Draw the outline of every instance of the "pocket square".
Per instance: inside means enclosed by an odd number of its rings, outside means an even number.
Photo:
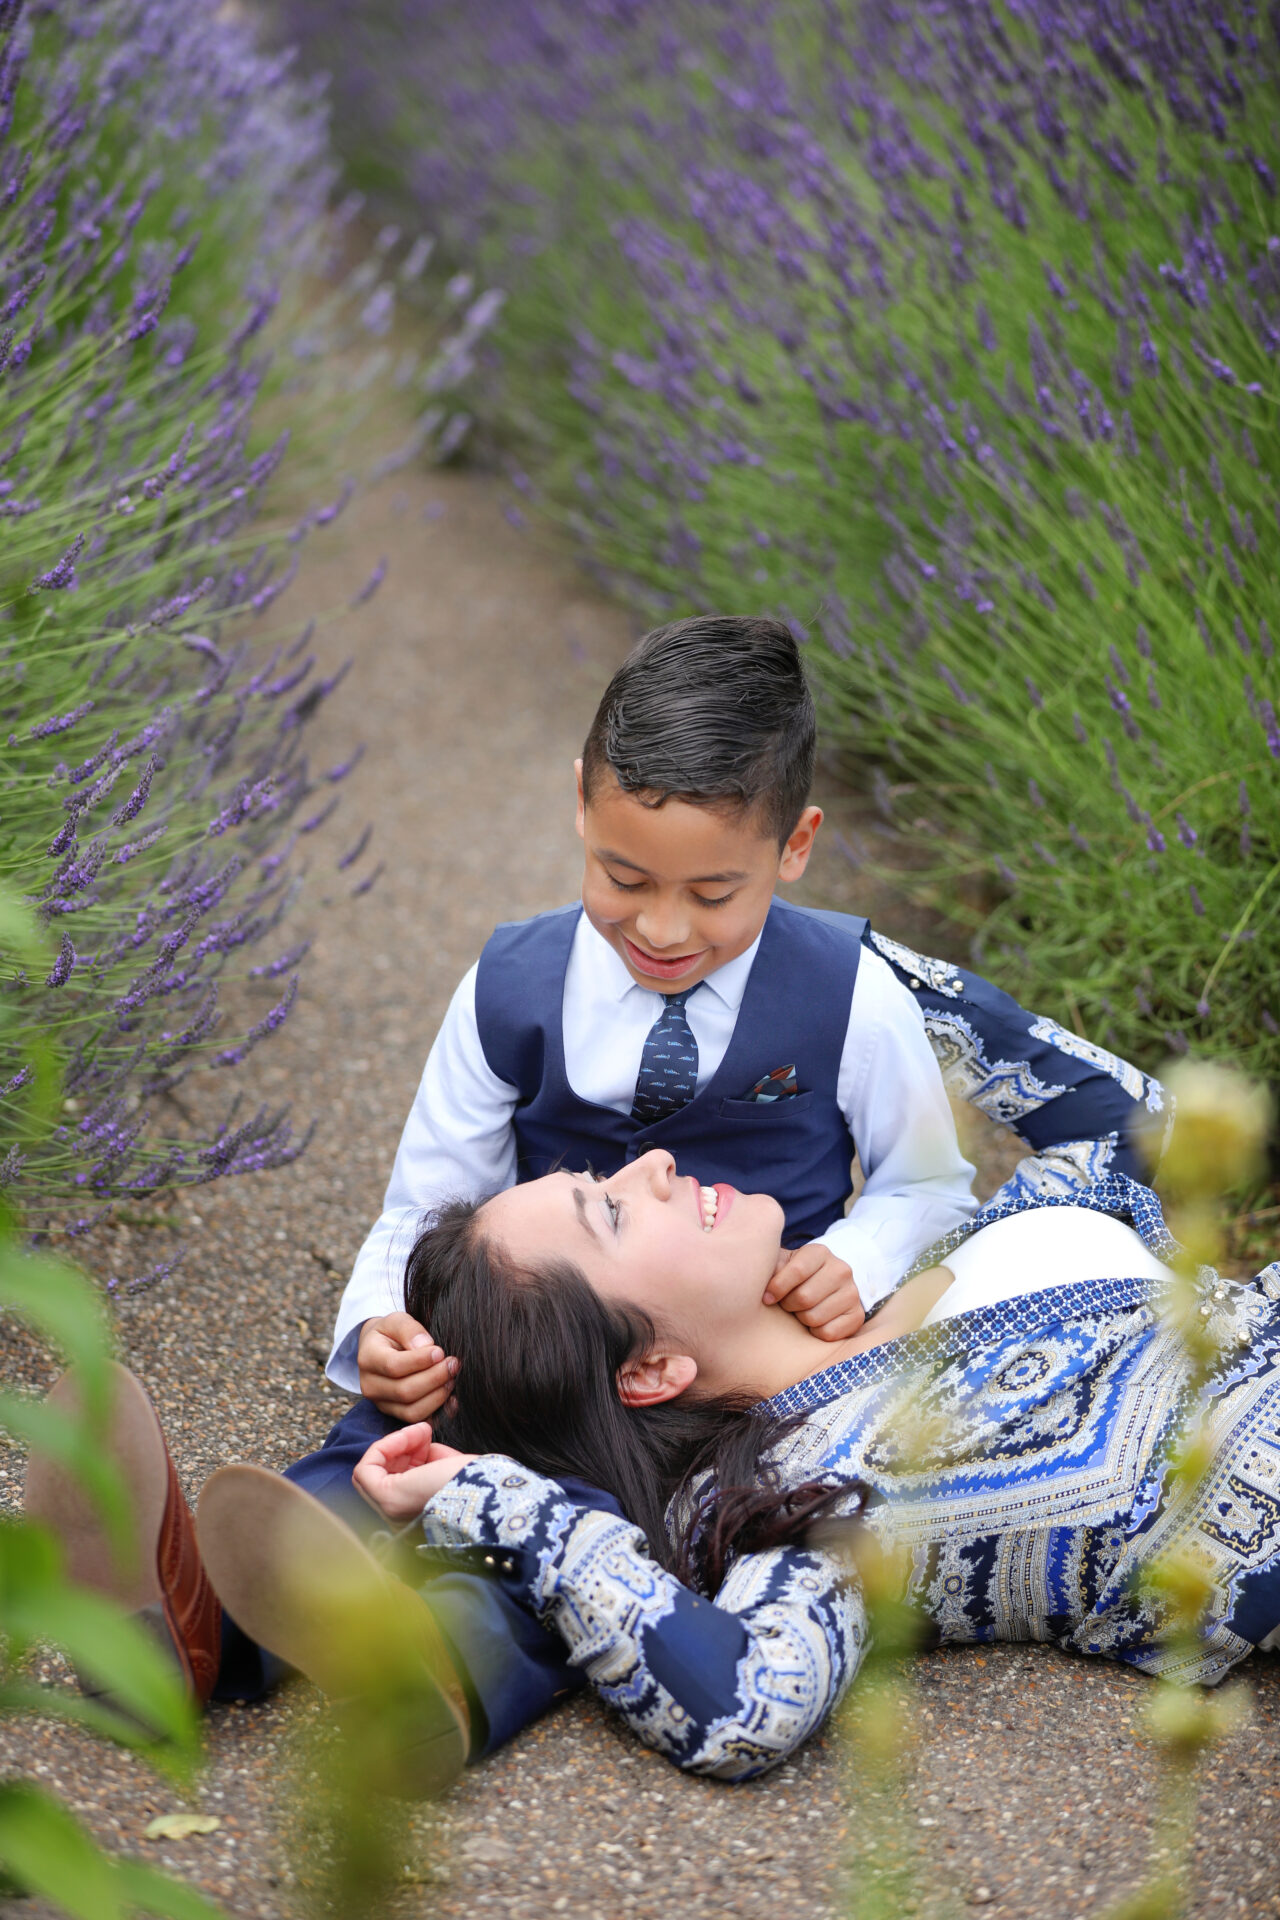
[[[795,1095],[799,1092],[795,1064],[774,1069],[758,1081],[744,1097],[748,1101],[767,1103]]]

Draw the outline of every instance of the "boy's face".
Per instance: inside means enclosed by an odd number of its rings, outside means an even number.
[[[589,804],[584,800],[580,759],[577,763],[577,827],[586,847],[582,899],[589,920],[621,957],[635,981],[665,994],[684,991],[749,948],[762,928],[777,881],[796,881],[805,870],[822,813],[810,805],[781,850],[755,817],[671,798],[658,807],[646,806],[639,797],[626,793],[610,772],[598,781]]]

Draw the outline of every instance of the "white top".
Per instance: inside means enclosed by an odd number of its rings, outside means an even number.
[[[969,1217],[977,1206],[970,1189],[973,1169],[961,1154],[940,1073],[917,1003],[881,956],[862,948],[837,1083],[837,1099],[858,1148],[866,1185],[847,1216],[834,1221],[820,1239],[850,1265],[867,1308],[883,1297],[927,1245]],[[358,1392],[357,1343],[364,1320],[403,1309],[403,1270],[424,1213],[452,1198],[490,1195],[515,1183],[517,1154],[512,1122],[517,1090],[491,1071],[479,1040],[475,1007],[475,966],[456,990],[432,1049],[401,1139],[381,1214],[360,1251],[340,1306],[327,1373],[339,1386]],[[582,914],[564,979],[563,1036],[566,1073],[572,1089],[585,1101],[631,1112],[644,1039],[663,1008],[663,995],[636,984],[617,953]],[[759,939],[744,953],[709,975],[684,1008],[698,1047],[698,1090],[707,1085],[727,1053]],[[760,1167],[760,1189],[769,1187],[770,1168]]]
[[[1028,1209],[980,1228],[944,1259],[955,1280],[925,1316],[923,1326],[1044,1288],[1083,1280],[1167,1276],[1171,1271],[1152,1254],[1135,1229],[1112,1215],[1077,1206]]]

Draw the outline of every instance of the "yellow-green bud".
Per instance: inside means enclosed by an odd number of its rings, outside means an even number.
[[[1161,1161],[1163,1125],[1149,1124],[1142,1136],[1149,1167],[1158,1171],[1160,1189],[1181,1200],[1216,1197],[1259,1174],[1272,1116],[1268,1090],[1232,1068],[1204,1061],[1178,1061],[1167,1068],[1161,1076],[1177,1107],[1172,1137]]]

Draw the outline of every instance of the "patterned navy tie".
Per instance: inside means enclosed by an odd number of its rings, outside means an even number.
[[[631,1117],[642,1125],[652,1124],[690,1103],[697,1090],[698,1048],[684,1011],[686,1001],[702,982],[687,990],[665,996],[665,1006],[644,1041]]]

